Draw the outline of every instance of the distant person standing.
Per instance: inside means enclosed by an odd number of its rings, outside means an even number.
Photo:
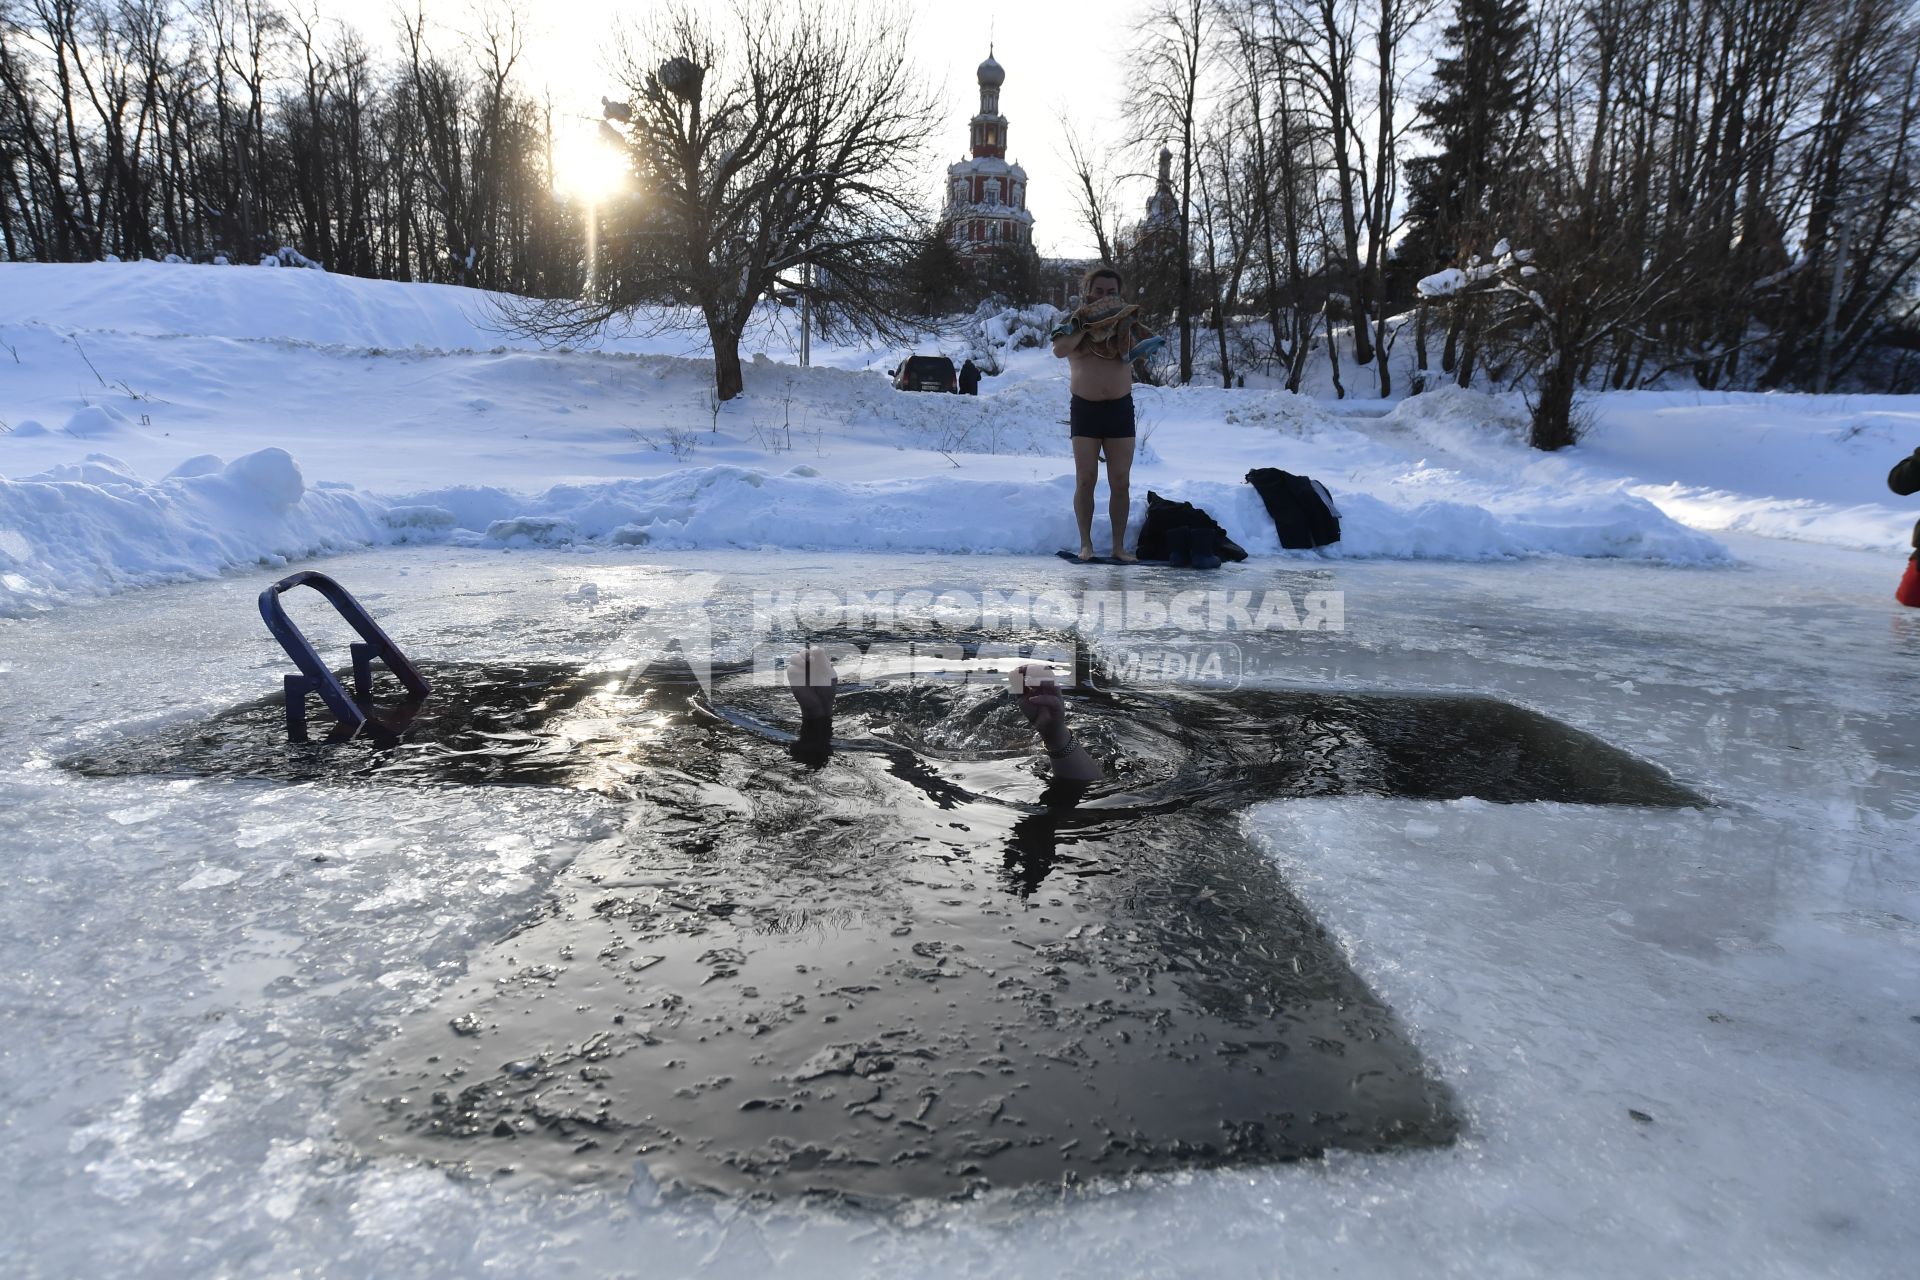
[[[1896,592],[1896,600],[1910,607],[1920,607],[1920,523],[1917,523],[1910,542],[1914,550]],[[1913,454],[1896,464],[1888,475],[1888,487],[1899,496],[1910,496],[1920,491],[1920,448],[1916,448]]]
[[[964,363],[959,373],[958,380],[960,391],[963,395],[977,396],[982,372],[970,357]]]
[[[1080,540],[1079,561],[1095,560],[1092,525],[1099,462],[1104,455],[1108,470],[1109,511],[1113,560],[1130,563],[1137,558],[1126,550],[1130,477],[1136,442],[1135,410],[1132,395],[1133,361],[1150,355],[1165,341],[1146,332],[1138,323],[1139,308],[1122,302],[1123,279],[1118,271],[1105,265],[1088,270],[1081,287],[1082,305],[1053,331],[1052,354],[1070,361],[1070,432],[1076,471],[1074,506]]]

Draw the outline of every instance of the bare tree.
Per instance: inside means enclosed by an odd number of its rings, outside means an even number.
[[[1268,72],[1259,25],[1263,5],[1245,0],[1220,0],[1225,51],[1233,71],[1232,94],[1246,104],[1245,144],[1247,152],[1243,162],[1248,183],[1247,204],[1257,250],[1255,258],[1260,267],[1260,304],[1267,321],[1273,359],[1288,364],[1289,335],[1282,329],[1280,251],[1284,239],[1276,234],[1275,204],[1285,205],[1287,193],[1279,189],[1267,114],[1269,93]]]
[[[1243,279],[1256,252],[1257,220],[1249,214],[1248,204],[1259,195],[1249,190],[1249,175],[1243,163],[1250,149],[1236,146],[1248,132],[1243,112],[1236,107],[1216,112],[1202,141],[1201,162],[1197,167],[1199,196],[1198,209],[1206,269],[1206,288],[1222,386],[1229,389],[1236,384],[1230,347],[1234,346],[1233,323],[1240,306]]]
[[[522,315],[519,321],[551,334],[578,333],[665,302],[650,323],[677,326],[676,306],[696,310],[712,344],[718,399],[731,400],[744,390],[739,345],[758,304],[775,293],[810,297],[816,314],[827,326],[859,326],[896,339],[906,335],[913,303],[903,283],[931,225],[916,183],[925,150],[940,122],[934,98],[916,76],[907,54],[908,27],[899,11],[872,5],[847,10],[814,1],[739,0],[723,36],[696,10],[680,5],[664,12],[623,50],[628,100],[608,105],[651,205],[632,232],[633,260],[625,270],[606,273],[585,303]]]
[[[1270,0],[1274,7],[1272,37],[1289,66],[1288,74],[1310,91],[1322,127],[1318,132],[1331,162],[1334,180],[1330,194],[1338,233],[1336,274],[1344,280],[1356,362],[1365,365],[1374,358],[1369,324],[1369,275],[1361,260],[1367,164],[1357,77],[1358,50],[1362,41],[1360,14],[1362,0]]]
[[[1371,172],[1361,169],[1362,217],[1366,242],[1366,273],[1370,297],[1377,300],[1373,310],[1375,329],[1371,345],[1381,355],[1376,364],[1376,385],[1381,398],[1392,394],[1392,376],[1386,352],[1391,344],[1384,265],[1388,249],[1403,223],[1404,209],[1398,198],[1402,148],[1413,121],[1400,119],[1399,110],[1406,78],[1407,47],[1414,31],[1432,14],[1436,0],[1376,0],[1373,12],[1374,82],[1372,108],[1374,131]],[[1357,311],[1354,320],[1356,331],[1364,324],[1364,316]]]
[[[1136,145],[1155,147],[1176,143],[1180,166],[1175,253],[1176,307],[1179,342],[1179,382],[1191,383],[1193,370],[1193,191],[1203,111],[1202,77],[1209,60],[1212,16],[1207,0],[1158,0],[1139,22],[1138,90],[1129,101]]]
[[[1119,262],[1114,235],[1118,228],[1116,192],[1117,180],[1113,166],[1104,157],[1098,158],[1086,142],[1082,140],[1071,122],[1063,115],[1061,121],[1076,208],[1082,222],[1094,238],[1101,262],[1112,264]]]
[[[1212,316],[1224,375],[1269,351],[1294,389],[1321,341],[1343,387],[1335,329],[1366,368],[1413,314],[1416,359],[1441,335],[1439,367],[1457,380],[1516,381],[1542,405],[1541,441],[1578,387],[1641,387],[1678,371],[1704,386],[1912,386],[1920,339],[1920,12],[1911,0],[1449,0],[1450,19],[1421,23],[1430,0],[1155,0],[1128,83],[1141,88],[1128,139],[1181,158],[1149,220],[1121,227],[1104,159],[1076,132],[1062,160],[1091,238],[1179,327],[1190,378],[1197,321]],[[914,198],[931,112],[901,63],[905,25],[889,12],[749,4],[711,30],[662,18],[634,62],[626,125],[639,194],[589,207],[553,188],[554,111],[521,88],[519,0],[477,0],[464,32],[404,9],[389,40],[361,43],[316,0],[0,0],[0,259],[80,262],[108,256],[325,262],[327,269],[573,300],[553,332],[666,302],[716,336],[717,377],[737,387],[741,318],[766,297],[809,297],[820,324],[897,334],[888,317],[938,298],[954,267]],[[1404,139],[1426,29],[1441,56],[1419,108],[1434,155],[1414,157]],[[1492,285],[1503,237],[1535,254],[1531,297]],[[1451,264],[1486,285],[1430,298],[1417,282]]]

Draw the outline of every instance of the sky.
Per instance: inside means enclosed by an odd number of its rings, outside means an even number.
[[[1000,106],[1009,123],[1010,159],[1020,162],[1029,176],[1035,240],[1043,255],[1091,258],[1094,247],[1074,209],[1061,120],[1069,114],[1078,133],[1100,145],[1119,141],[1125,90],[1125,45],[1138,0],[1100,6],[1041,0],[1017,3],[1006,0],[897,0],[914,23],[911,50],[928,82],[941,90],[947,119],[928,164],[926,180],[929,197],[941,187],[945,166],[967,154],[969,119],[979,108],[976,68],[992,49],[1007,74]],[[531,9],[522,80],[529,91],[552,94],[563,170],[588,151],[601,95],[619,96],[607,60],[613,46],[609,33],[647,10],[646,0],[550,0]],[[330,0],[325,11],[355,25],[383,52],[393,50],[393,0]],[[421,0],[430,18],[451,33],[477,29],[468,0]],[[1126,214],[1135,214],[1150,192],[1144,178],[1125,188]],[[722,16],[729,8],[726,0],[696,0]],[[452,52],[452,35],[441,42]]]

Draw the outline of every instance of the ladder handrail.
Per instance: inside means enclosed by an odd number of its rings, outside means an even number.
[[[341,723],[357,732],[369,722],[366,713],[348,694],[297,625],[287,615],[280,597],[294,588],[308,586],[321,594],[364,641],[351,646],[356,696],[364,700],[371,697],[371,660],[377,656],[401,681],[416,700],[426,698],[431,685],[352,594],[328,575],[306,570],[285,577],[260,593],[259,610],[270,632],[302,674],[284,677],[289,735],[303,736],[305,721],[305,696],[316,692]]]

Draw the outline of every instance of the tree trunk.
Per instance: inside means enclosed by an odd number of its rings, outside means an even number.
[[[1577,383],[1577,367],[1564,350],[1557,354],[1553,364],[1543,372],[1539,385],[1538,398],[1533,407],[1529,443],[1538,450],[1553,451],[1575,443],[1571,422],[1572,407]]]
[[[1332,379],[1337,399],[1345,399],[1345,393],[1341,378],[1340,365],[1331,309],[1330,305],[1323,308],[1322,315],[1327,343]]]
[[[1312,313],[1296,307],[1293,312],[1297,322],[1297,329],[1294,335],[1286,387],[1290,393],[1298,394],[1303,383],[1306,367],[1311,351],[1311,332],[1313,325]]]
[[[1423,300],[1417,305],[1415,331],[1416,368],[1412,381],[1411,393],[1417,395],[1426,391],[1428,376],[1428,347],[1429,304]]]
[[[708,326],[714,361],[716,394],[721,402],[728,401],[743,393],[743,376],[739,353],[740,335],[723,325],[710,322]]]
[[[1227,338],[1227,327],[1224,315],[1224,309],[1216,302],[1215,321],[1219,359],[1224,389],[1231,389],[1233,385],[1233,375],[1230,365]]]
[[[1191,162],[1183,167],[1182,204],[1180,216],[1178,294],[1179,381],[1182,386],[1191,384],[1193,368],[1194,327],[1192,317],[1193,281],[1190,221],[1187,212],[1191,207]]]
[[[1392,379],[1390,369],[1388,341],[1388,322],[1383,306],[1381,315],[1375,320],[1374,343],[1379,396],[1384,399],[1392,395]]]

